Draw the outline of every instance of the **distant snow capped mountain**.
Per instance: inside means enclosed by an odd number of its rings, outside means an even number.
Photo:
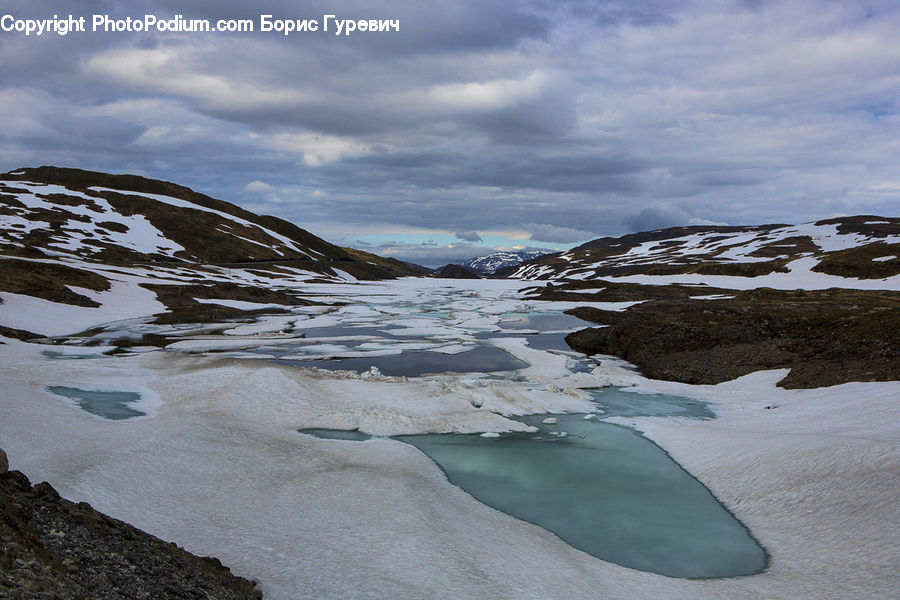
[[[473,272],[483,275],[492,275],[501,268],[514,266],[533,259],[550,253],[549,251],[543,250],[523,250],[519,251],[500,251],[471,259],[460,265]]]
[[[795,225],[725,226],[701,226],[677,227],[593,240],[568,251],[528,262],[507,276],[541,280],[586,280],[632,276],[656,277],[677,276],[734,276],[745,278],[781,273],[808,271],[862,279],[880,279],[900,274],[900,218],[860,215]]]

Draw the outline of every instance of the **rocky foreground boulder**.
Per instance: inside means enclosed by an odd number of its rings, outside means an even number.
[[[234,575],[215,558],[199,557],[125,523],[102,514],[84,502],[74,503],[62,498],[50,484],[45,482],[32,486],[26,476],[17,471],[9,471],[6,454],[0,449],[0,598],[76,600],[91,599],[180,599],[255,600],[263,597],[254,582]]]

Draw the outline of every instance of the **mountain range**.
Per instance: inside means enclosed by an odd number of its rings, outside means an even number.
[[[522,263],[550,253],[544,250],[530,249],[532,250],[521,250],[499,251],[473,258],[462,263],[461,266],[474,273],[484,276],[492,276],[502,269],[520,265]]]
[[[531,260],[505,273],[512,277],[543,280],[550,279],[582,280],[633,275],[727,275],[751,277],[777,272],[787,273],[793,260],[802,259],[816,272],[856,278],[883,278],[900,273],[900,218],[861,215],[823,220],[799,225],[721,226],[676,227],[593,240],[568,251]]]

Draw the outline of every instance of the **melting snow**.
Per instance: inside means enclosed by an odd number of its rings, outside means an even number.
[[[774,386],[785,372],[758,373],[714,387],[650,381],[610,358],[589,372],[572,373],[568,356],[531,349],[520,339],[503,337],[490,341],[532,364],[512,377],[465,374],[406,379],[377,373],[325,372],[268,364],[271,354],[231,353],[264,360],[223,361],[173,352],[150,352],[135,356],[92,358],[86,370],[84,361],[50,360],[40,353],[48,347],[11,340],[0,346],[0,388],[16,402],[0,402],[0,437],[13,465],[36,480],[49,480],[64,496],[91,502],[95,507],[200,554],[217,556],[241,575],[260,579],[267,598],[326,597],[560,597],[661,598],[820,597],[876,596],[895,587],[897,530],[883,525],[900,519],[896,482],[890,478],[900,465],[898,383],[854,384],[814,390],[785,390]],[[553,412],[598,412],[584,386],[633,385],[637,391],[675,394],[709,401],[718,418],[699,422],[638,418],[636,425],[711,488],[769,547],[776,559],[764,574],[724,580],[678,580],[622,568],[574,550],[544,530],[488,508],[452,485],[434,463],[410,446],[382,438],[352,445],[295,434],[298,427],[356,430],[375,435],[432,432],[468,432],[490,436],[529,429],[506,416]],[[491,324],[507,313],[560,307],[567,303],[534,303],[517,297],[518,281],[463,282],[454,287],[431,280],[310,287],[311,292],[364,305],[373,312],[340,307],[315,317],[316,306],[286,317],[300,322],[330,319],[342,325],[407,320],[426,337],[408,342],[453,350],[456,343],[428,338],[423,321],[430,318],[465,338],[472,323]],[[97,380],[114,390],[147,388],[161,398],[155,417],[124,423],[104,421],[72,408],[44,388],[57,385],[97,390]],[[276,336],[280,322],[271,317],[247,336],[199,336],[176,343],[175,350],[227,343],[237,350],[298,343],[301,338]],[[1,314],[28,314],[37,323],[48,306],[33,299]],[[308,340],[324,352],[353,350],[349,340]],[[365,341],[368,351],[390,351],[405,342]],[[136,286],[114,284],[113,292],[128,299]]]
[[[178,207],[192,209],[210,213],[252,229],[259,229],[268,236],[276,239],[282,242],[286,247],[311,257],[306,251],[301,249],[290,239],[269,229],[247,220],[227,213],[169,196],[101,187],[92,187],[88,189],[96,191],[106,191],[129,195],[133,195],[147,198]],[[241,237],[234,234],[230,234],[236,237]]]

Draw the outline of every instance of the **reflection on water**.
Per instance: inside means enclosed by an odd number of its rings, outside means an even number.
[[[315,327],[317,328],[302,329],[306,338],[320,338],[350,336],[364,336],[383,337],[386,335],[393,337],[391,331],[399,328],[390,326],[380,327],[356,326],[340,325],[342,326]]]
[[[561,313],[523,313],[515,315],[508,315],[498,324],[505,329],[522,329],[535,330],[540,332],[553,331],[571,331],[592,326],[593,324],[573,316]]]
[[[528,364],[493,346],[479,345],[469,350],[455,354],[445,354],[429,351],[405,351],[401,354],[382,356],[343,358],[334,358],[326,360],[294,360],[282,359],[277,362],[304,367],[316,367],[329,370],[352,370],[362,373],[374,366],[383,374],[391,376],[407,376],[411,377],[448,372],[460,373],[471,372],[490,372],[509,371],[526,367]]]

